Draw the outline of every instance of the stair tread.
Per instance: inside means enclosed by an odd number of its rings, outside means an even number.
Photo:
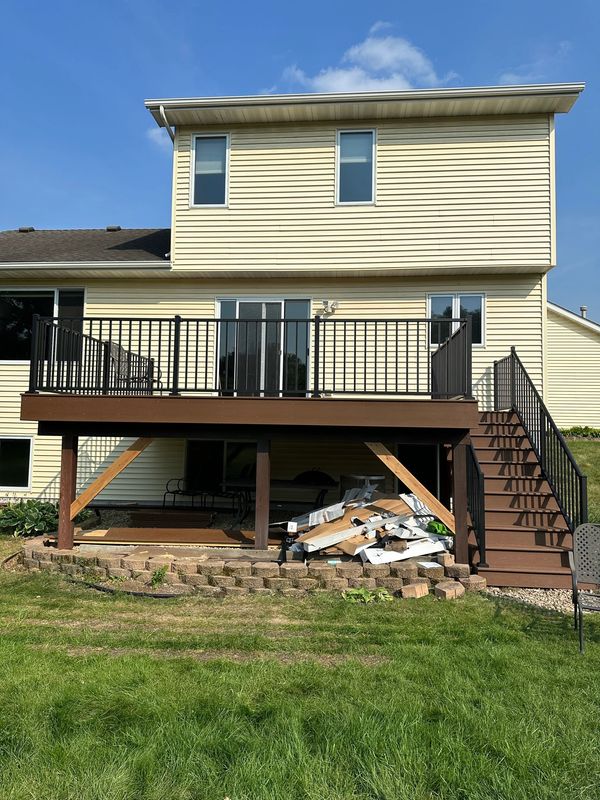
[[[492,506],[485,505],[485,511],[494,512],[518,513],[541,514],[550,514],[554,515],[561,514],[560,510],[556,509],[549,509],[513,507]]]
[[[550,552],[562,553],[569,552],[572,548],[565,547],[554,545],[490,545],[486,544],[486,552],[491,551],[498,551],[503,552],[508,551],[541,553]]]
[[[505,574],[512,573],[519,574],[564,575],[570,575],[571,573],[569,567],[551,568],[543,568],[539,569],[533,568],[511,567],[478,567],[477,572],[496,572]]]
[[[530,526],[513,524],[513,525],[504,526],[500,525],[486,525],[486,530],[498,532],[499,531],[512,531],[510,532],[520,531],[524,532],[529,531],[534,531],[542,533],[559,533],[563,534],[572,533],[568,527],[563,528],[559,528],[555,526]]]
[[[489,496],[512,496],[516,497],[521,496],[548,497],[550,498],[555,497],[551,491],[544,492],[538,491],[503,490],[502,491],[496,490],[488,490],[486,489],[484,493],[486,497]]]

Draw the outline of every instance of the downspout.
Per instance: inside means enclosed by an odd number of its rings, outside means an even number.
[[[163,104],[159,106],[159,111],[161,119],[173,143],[174,143],[175,139],[175,135],[167,119]]]

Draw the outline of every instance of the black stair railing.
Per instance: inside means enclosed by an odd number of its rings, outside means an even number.
[[[467,502],[473,530],[475,536],[479,557],[477,567],[487,567],[486,556],[485,506],[485,479],[472,444],[467,447]]]
[[[471,343],[470,322],[458,319],[356,319],[316,317],[312,319],[198,319],[177,317],[171,318],[35,318],[33,323],[30,391],[84,394],[218,394],[228,396],[304,397],[339,396],[421,396],[444,399],[471,397]]]
[[[580,469],[563,436],[553,420],[538,391],[513,347],[510,355],[494,363],[494,400],[496,410],[513,410],[518,416],[536,454],[542,470],[554,493],[562,513],[572,531],[579,525],[587,521],[587,479]]]

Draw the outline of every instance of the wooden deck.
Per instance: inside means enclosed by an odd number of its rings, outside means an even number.
[[[107,529],[75,530],[74,544],[146,545],[151,546],[159,545],[178,546],[202,546],[234,548],[246,548],[254,546],[255,532],[251,530],[226,530],[215,528],[125,528],[115,527]],[[282,535],[269,534],[268,546],[280,546],[282,541]]]

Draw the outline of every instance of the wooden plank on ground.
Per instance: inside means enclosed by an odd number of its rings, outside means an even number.
[[[150,445],[154,438],[141,437],[137,439],[107,467],[101,475],[97,478],[71,503],[70,510],[70,519],[73,520],[81,510],[87,506],[103,489]]]
[[[365,442],[366,445],[398,479],[407,486],[411,492],[427,505],[434,515],[448,527],[454,533],[456,528],[454,516],[386,447],[381,442]]]
[[[342,517],[332,522],[324,522],[297,538],[297,542],[303,543],[318,539],[323,535],[328,535],[337,533],[346,530],[352,526],[352,519],[357,518],[362,522],[366,522],[374,512],[360,507],[348,509]]]

